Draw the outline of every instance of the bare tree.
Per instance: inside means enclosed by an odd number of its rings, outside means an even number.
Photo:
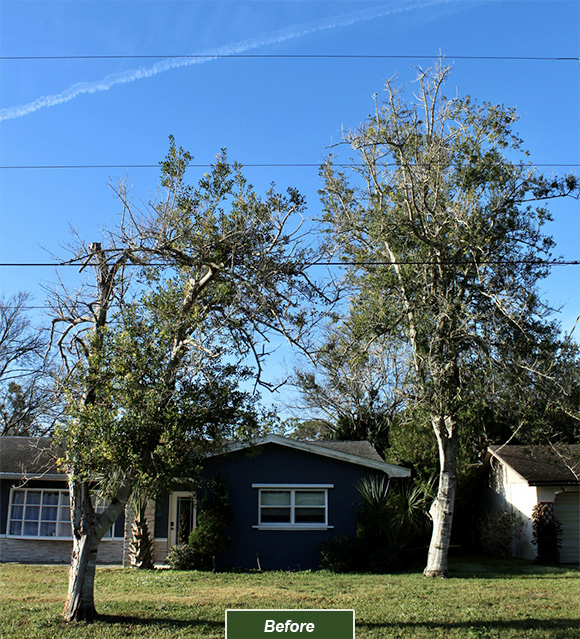
[[[0,435],[42,435],[51,429],[55,414],[55,404],[50,366],[50,362],[46,355],[46,337],[42,329],[34,326],[29,318],[28,306],[31,298],[28,293],[21,292],[7,299],[0,299]]]
[[[293,382],[300,394],[300,401],[297,407],[303,415],[306,411],[310,419],[318,421],[333,438],[341,440],[362,440],[371,442],[382,455],[388,445],[388,433],[393,420],[405,405],[409,362],[408,351],[404,344],[379,336],[368,340],[368,333],[361,334],[346,323],[330,324],[323,346],[312,357],[312,363],[309,367],[296,370]]]

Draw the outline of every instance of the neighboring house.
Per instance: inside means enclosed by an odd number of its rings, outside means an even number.
[[[533,530],[531,517],[533,507],[540,503],[550,503],[556,518],[562,526],[560,557],[560,563],[580,565],[580,445],[549,446],[502,445],[488,448],[488,461],[490,465],[489,500],[490,506],[495,510],[518,513],[523,519],[524,523],[520,538],[514,541],[512,554],[518,558],[536,559],[537,550],[532,541]]]
[[[319,558],[318,549],[323,540],[346,535],[354,536],[356,529],[356,515],[360,500],[356,485],[362,478],[374,475],[402,478],[410,476],[410,470],[385,463],[369,442],[304,442],[273,435],[258,440],[251,445],[231,444],[227,452],[207,458],[202,474],[201,485],[218,474],[226,478],[233,520],[228,532],[232,544],[218,558],[217,566],[222,568],[303,569],[316,568]],[[68,494],[64,476],[58,473],[51,458],[48,440],[42,439],[0,437],[0,561],[24,561],[51,562],[68,561],[70,553],[70,525],[66,509]],[[196,495],[184,487],[156,503],[150,502],[147,515],[150,530],[154,531],[155,562],[162,562],[171,546],[186,540],[196,521]],[[131,513],[127,510],[126,516],[118,521],[99,549],[99,561],[122,563],[130,533]]]

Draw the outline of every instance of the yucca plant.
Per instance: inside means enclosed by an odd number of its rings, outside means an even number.
[[[432,485],[406,484],[392,487],[388,479],[384,477],[373,476],[362,479],[356,486],[362,501],[358,514],[357,539],[363,542],[361,547],[365,549],[365,557],[362,561],[371,569],[385,569],[397,566],[403,560],[403,555],[428,527],[427,511]]]

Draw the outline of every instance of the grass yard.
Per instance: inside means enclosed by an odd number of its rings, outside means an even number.
[[[540,567],[518,562],[513,563],[473,559],[452,563],[453,578],[448,580],[426,580],[420,573],[384,575],[340,575],[324,572],[221,573],[179,572],[166,570],[143,572],[113,567],[99,567],[97,574],[95,596],[101,619],[93,624],[66,625],[60,618],[67,582],[67,567],[0,564],[0,638],[5,639],[112,639],[224,638],[224,612],[226,608],[355,608],[357,639],[378,638],[430,639],[439,638],[497,637],[503,639],[578,639],[580,635],[580,574],[574,570]]]

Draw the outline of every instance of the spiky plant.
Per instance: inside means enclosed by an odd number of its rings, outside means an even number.
[[[142,569],[151,569],[154,567],[153,552],[153,543],[149,531],[147,521],[145,514],[147,505],[148,497],[146,490],[141,487],[137,486],[134,490],[130,500],[130,504],[135,516],[131,529],[132,535],[131,541],[128,546],[129,558],[130,567]]]

